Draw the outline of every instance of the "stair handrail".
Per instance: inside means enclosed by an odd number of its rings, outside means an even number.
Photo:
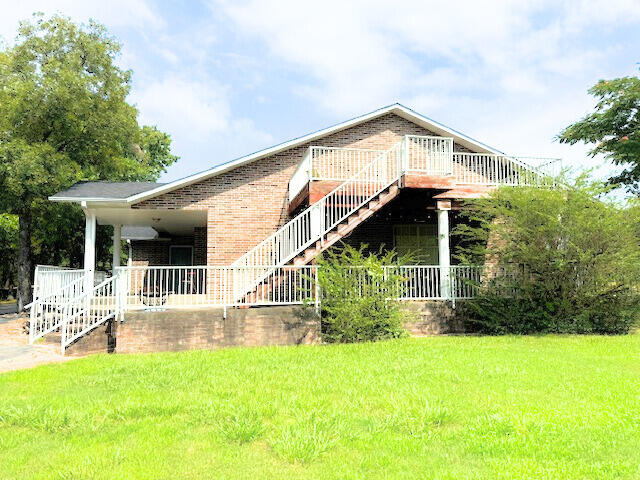
[[[270,274],[276,268],[283,265],[326,234],[343,220],[352,214],[402,176],[402,166],[403,142],[401,141],[382,153],[359,171],[327,194],[319,201],[313,204],[244,254],[231,264],[232,267],[242,267],[265,266],[264,271],[258,272],[246,279],[238,277],[240,281],[234,285],[234,295],[236,299],[245,294]],[[337,196],[341,191],[355,198],[364,198],[355,207],[334,203],[327,211],[328,199]],[[392,153],[398,156],[389,161]],[[373,183],[374,191],[367,191]]]
[[[118,281],[119,277],[117,273],[92,288],[69,300],[59,308],[63,311],[61,326],[61,351],[64,355],[67,346],[77,339],[111,318],[117,318],[122,312],[122,306],[119,296]],[[73,324],[69,333],[70,321],[83,317],[83,322],[79,325]]]
[[[86,273],[84,276],[59,288],[59,289],[43,297],[36,299],[24,307],[30,309],[29,328],[29,342],[32,343],[39,338],[56,329],[60,326],[61,321],[52,321],[50,325],[42,327],[46,320],[43,318],[39,320],[40,316],[44,317],[46,313],[56,316],[55,314],[59,312],[62,305],[66,304],[67,302],[84,294],[86,283]],[[50,305],[52,309],[51,312],[45,312],[43,306]]]

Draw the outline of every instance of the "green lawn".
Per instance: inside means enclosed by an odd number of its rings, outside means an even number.
[[[102,355],[0,376],[0,478],[85,479],[343,478],[348,479],[395,478],[559,478],[640,478],[640,335],[617,337],[440,337],[357,345],[244,349],[130,356]]]

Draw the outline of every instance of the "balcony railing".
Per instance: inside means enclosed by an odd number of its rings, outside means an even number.
[[[519,157],[488,153],[454,152],[453,138],[446,137],[406,135],[403,140],[400,166],[401,174],[421,174],[454,178],[455,183],[462,184],[496,186],[504,185],[515,186],[538,185],[560,173],[562,162],[558,159],[549,159],[530,157]],[[344,181],[349,179],[383,152],[379,150],[310,146],[289,183],[289,201],[293,200],[310,181],[320,180],[327,181]]]

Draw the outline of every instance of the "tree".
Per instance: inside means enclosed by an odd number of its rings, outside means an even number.
[[[621,183],[625,185],[630,192],[640,193],[640,78],[634,77],[625,77],[612,80],[602,80],[590,89],[589,93],[598,99],[595,111],[562,131],[558,137],[560,142],[572,144],[579,142],[596,145],[590,152],[591,155],[602,154],[614,163],[625,167],[621,173],[611,178],[610,182],[616,184]]]
[[[155,179],[178,158],[170,154],[170,137],[154,127],[139,127],[137,120],[137,109],[125,101],[130,90],[131,72],[119,68],[115,62],[121,46],[101,25],[92,21],[87,25],[75,25],[69,18],[56,15],[46,20],[41,14],[36,14],[32,21],[21,22],[15,45],[0,52],[0,210],[17,215],[19,220],[18,284],[20,308],[30,300],[33,262],[32,236],[34,207],[48,196],[81,180],[132,180]]]
[[[582,176],[574,183],[565,180],[559,188],[501,188],[487,198],[472,201],[463,212],[469,221],[459,225],[455,233],[468,240],[460,255],[463,262],[485,264],[485,279],[476,298],[466,304],[466,311],[471,328],[486,333],[625,333],[637,320],[640,313],[640,297],[638,287],[640,276],[640,233],[639,229],[640,209],[635,203],[622,207],[606,196],[611,188]]]
[[[15,215],[5,214],[0,214],[0,290],[15,286],[16,266],[14,259],[17,252],[18,234],[18,220]]]

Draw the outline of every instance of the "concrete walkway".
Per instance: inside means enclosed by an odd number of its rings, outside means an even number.
[[[63,356],[59,353],[59,347],[55,345],[36,344],[31,346],[28,342],[28,336],[24,331],[23,326],[27,318],[22,314],[14,314],[8,314],[0,315],[0,373],[15,370],[29,368],[39,365],[48,363],[65,361],[71,358]]]

